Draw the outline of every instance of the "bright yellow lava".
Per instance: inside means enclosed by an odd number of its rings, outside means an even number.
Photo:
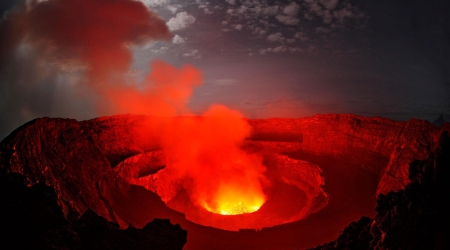
[[[253,200],[252,204],[248,204],[245,202],[241,201],[233,203],[234,202],[228,202],[218,203],[215,209],[210,206],[206,203],[203,204],[204,208],[210,212],[219,214],[224,215],[234,215],[257,212],[264,202],[264,199],[255,199],[257,200]]]

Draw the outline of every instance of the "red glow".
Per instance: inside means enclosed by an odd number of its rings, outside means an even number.
[[[251,129],[239,112],[231,110],[221,105],[214,105],[201,117],[186,117],[174,120],[171,126],[167,128],[163,142],[163,148],[168,156],[168,170],[171,175],[184,180],[180,183],[186,183],[185,188],[190,191],[192,200],[209,211],[221,214],[228,214],[249,213],[258,210],[265,200],[262,183],[265,179],[263,174],[265,169],[260,156],[246,153],[241,147],[244,139],[250,135]]]
[[[109,101],[113,109],[113,113],[126,113],[143,114],[161,116],[173,116],[179,114],[189,114],[186,104],[191,96],[194,87],[199,86],[202,82],[202,76],[199,70],[189,65],[183,66],[180,70],[162,61],[154,61],[151,65],[151,72],[143,82],[139,84],[129,85],[124,84],[101,89],[101,93],[105,99]]]
[[[185,66],[179,69],[161,61],[157,61],[151,64],[151,72],[142,83],[127,75],[132,59],[131,46],[145,43],[155,39],[168,39],[172,37],[164,21],[149,11],[141,2],[129,0],[49,0],[44,2],[30,1],[26,8],[17,11],[17,20],[25,20],[13,26],[22,37],[13,39],[15,43],[26,42],[43,56],[44,60],[57,58],[56,63],[70,68],[72,63],[83,65],[85,75],[79,83],[83,83],[98,95],[98,108],[101,114],[122,113],[130,113],[169,117],[177,115],[191,115],[186,106],[194,88],[202,83],[202,76],[200,71],[191,66]],[[156,119],[148,127],[159,128],[155,140],[161,141],[167,156],[167,170],[174,183],[183,183],[185,189],[194,203],[216,213],[227,214],[256,211],[264,202],[265,198],[263,191],[264,174],[265,169],[260,156],[246,153],[241,147],[244,139],[250,135],[250,127],[240,113],[219,105],[214,105],[201,117],[188,117],[177,119]],[[40,52],[41,47],[48,49]]]

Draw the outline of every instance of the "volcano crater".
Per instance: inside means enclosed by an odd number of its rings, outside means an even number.
[[[141,186],[159,195],[168,207],[184,214],[187,220],[201,225],[214,227],[220,229],[234,231],[242,229],[253,229],[258,230],[300,220],[328,205],[328,196],[322,189],[325,179],[323,172],[318,166],[306,161],[294,159],[282,154],[265,154],[263,162],[267,169],[265,173],[267,180],[264,190],[266,197],[265,203],[255,212],[232,215],[225,215],[212,213],[194,201],[193,196],[192,180],[186,178],[182,179],[173,177],[173,173],[166,166],[166,157],[163,150],[157,150],[132,156],[121,162],[113,169],[130,183]]]

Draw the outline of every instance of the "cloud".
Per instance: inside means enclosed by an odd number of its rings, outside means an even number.
[[[18,5],[0,24],[0,79],[3,79],[0,88],[0,129],[0,136],[28,120],[43,116],[71,117],[81,119],[92,118],[103,104],[99,102],[101,93],[105,90],[108,83],[119,83],[129,71],[133,57],[129,47],[134,45],[141,46],[153,40],[170,40],[172,36],[164,21],[145,7],[141,2],[128,0],[77,0],[65,1],[50,0],[42,2],[29,2]]]
[[[226,0],[227,3],[231,5],[235,5],[236,1],[234,0]]]
[[[200,55],[199,50],[191,50],[190,52],[186,53],[183,54],[184,57],[194,57],[192,58],[197,59],[201,58],[201,53]]]
[[[198,0],[196,0],[197,5],[198,3],[198,8],[203,10],[205,14],[210,14],[214,13],[210,8],[210,3],[206,1]]]
[[[158,6],[162,6],[166,5],[171,1],[169,0],[137,0],[143,3],[147,6],[153,7]]]
[[[167,9],[173,14],[174,14],[178,11],[179,7],[175,5],[170,5],[166,6]]]
[[[275,5],[271,6],[268,6],[262,9],[262,12],[264,15],[273,16],[277,15],[279,12],[279,8],[280,10],[279,6]]]
[[[310,40],[309,39],[306,35],[306,33],[302,32],[296,32],[294,36],[294,38],[298,39],[303,42],[306,41]]]
[[[294,25],[298,24],[300,20],[297,18],[292,16],[282,15],[277,15],[276,18],[278,21],[286,25]]]
[[[172,43],[176,44],[180,44],[185,43],[185,39],[178,35],[175,35],[172,39]]]
[[[193,16],[184,11],[185,12],[180,12],[174,17],[170,19],[167,23],[167,25],[171,31],[174,31],[184,29],[188,27],[195,22],[196,18]]]
[[[323,6],[329,10],[331,10],[335,8],[339,4],[339,0],[320,0],[320,2]]]
[[[268,40],[266,41],[273,42],[284,42],[285,39],[282,33],[280,32],[276,32],[278,33],[275,33],[268,35],[266,39]]]
[[[304,18],[312,20],[314,16],[318,17],[322,20],[324,24],[328,24],[333,28],[342,28],[344,24],[347,20],[357,20],[365,17],[364,13],[359,10],[356,6],[354,6],[347,1],[331,0],[321,0],[317,1],[309,0],[305,0],[304,5],[308,12],[304,13]]]
[[[260,49],[258,53],[261,55],[264,55],[270,53],[276,53],[293,52],[303,52],[303,50],[301,48],[297,47],[290,47],[283,45],[272,48],[270,48]]]
[[[257,35],[257,36],[261,37],[267,33],[266,30],[263,29],[259,27],[256,27],[253,31],[252,33]]]
[[[286,46],[277,46],[279,47],[276,47],[271,51],[275,53],[281,52],[285,52],[287,50]]]
[[[284,14],[289,16],[293,16],[297,15],[300,9],[300,5],[294,2],[291,3],[283,8],[283,12]]]
[[[235,24],[235,28],[234,26],[235,30],[237,30],[239,31],[243,29],[243,25],[241,24],[237,24],[236,26]]]

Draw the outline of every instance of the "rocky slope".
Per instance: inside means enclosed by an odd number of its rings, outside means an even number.
[[[450,165],[450,137],[446,132],[441,135],[440,145],[426,160],[417,160],[411,163],[409,178],[411,182],[403,189],[396,192],[391,191],[386,195],[381,194],[378,198],[376,209],[377,213],[375,218],[362,217],[359,221],[351,223],[341,234],[336,241],[314,248],[314,250],[353,249],[377,249],[381,250],[394,249],[449,249],[450,228],[450,198],[444,190],[449,190],[450,186],[448,179],[448,169]]]
[[[450,123],[443,124],[440,128],[426,121],[414,119],[407,121],[395,121],[378,117],[373,118],[342,114],[340,115],[317,115],[309,118],[253,120],[249,121],[255,132],[251,140],[263,143],[266,148],[270,147],[287,152],[298,150],[317,156],[327,156],[337,159],[344,159],[378,175],[380,179],[377,194],[400,189],[409,183],[408,174],[409,163],[415,159],[421,160],[426,158],[437,145],[439,137],[442,131],[450,131]],[[284,138],[283,143],[274,138]]]
[[[23,176],[18,174],[0,176],[0,219],[3,230],[0,236],[0,248],[5,249],[181,249],[186,242],[187,232],[178,225],[172,225],[168,220],[156,219],[146,225],[141,229],[135,228],[131,225],[124,230],[120,229],[118,224],[109,222],[104,218],[99,216],[93,211],[89,209],[79,218],[67,217],[63,214],[61,208],[57,203],[58,197],[53,188],[46,185],[42,182],[28,187],[24,183]]]
[[[158,152],[160,145],[156,135],[164,122],[154,122],[155,118],[135,115],[121,115],[78,122],[77,120],[44,118],[33,120],[14,131],[0,143],[0,176],[21,175],[23,184],[30,187],[40,184],[53,187],[56,197],[56,201],[66,219],[76,221],[90,209],[108,221],[117,223],[123,228],[127,228],[130,222],[140,222],[139,227],[144,227],[146,223],[155,218],[178,218],[180,222],[184,219],[182,215],[168,208],[155,193],[145,193],[146,201],[145,218],[150,219],[144,223],[130,212],[133,208],[124,207],[135,194],[143,191],[119,176],[113,168],[125,159],[135,156]],[[450,131],[450,124],[446,123],[439,127],[422,120],[394,121],[382,118],[370,118],[351,115],[318,115],[313,117],[294,119],[282,119],[248,120],[254,131],[244,146],[263,153],[274,154],[300,152],[318,156],[324,156],[347,161],[379,175],[378,193],[387,193],[391,190],[399,190],[409,184],[409,163],[415,159],[423,160],[437,147],[439,136],[442,131]],[[145,169],[140,175],[147,175],[158,169]]]

